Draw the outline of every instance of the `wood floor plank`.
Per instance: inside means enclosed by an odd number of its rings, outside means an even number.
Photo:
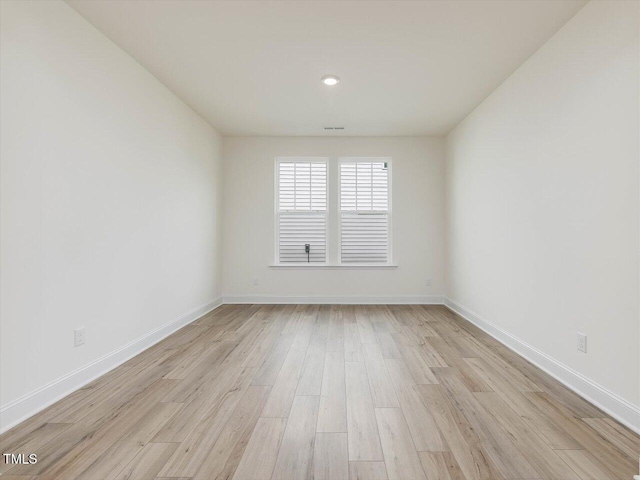
[[[360,334],[357,324],[355,320],[355,315],[352,310],[345,309],[344,314],[344,339],[345,361],[350,362],[352,361],[357,362],[363,362],[362,346]]]
[[[611,472],[615,474],[617,478],[630,478],[637,473],[638,465],[638,457],[631,458],[601,436],[598,432],[587,425],[581,419],[573,417],[570,410],[561,403],[546,393],[534,393],[527,394],[528,398],[551,420],[570,435],[579,440],[580,444]]]
[[[183,407],[181,411],[164,425],[152,440],[153,442],[162,443],[180,442],[187,446],[199,442],[205,427],[215,431],[213,425],[220,425],[219,415],[234,407],[251,378],[255,373],[255,369],[242,367],[239,361],[227,365],[225,369],[220,370],[215,382],[210,382],[202,389],[201,394]]]
[[[438,352],[436,348],[432,345],[431,340],[427,338],[424,340],[424,344],[418,350],[425,362],[429,367],[446,367],[450,366],[446,362],[441,356]]]
[[[361,461],[349,462],[350,480],[388,480],[385,463],[383,462]]]
[[[380,348],[383,358],[388,359],[401,359],[402,356],[398,347],[391,333],[392,332],[376,332],[376,334]]]
[[[394,340],[396,344],[399,348],[408,346],[413,347],[418,346],[412,337],[407,336],[403,331],[404,326],[400,326],[400,331],[392,332],[391,335]]]
[[[556,454],[561,458],[577,473],[581,480],[617,480],[614,474],[610,472],[587,451],[585,450],[556,450]]]
[[[538,385],[546,392],[552,394],[557,401],[573,412],[576,417],[585,418],[605,417],[604,413],[596,407],[577,395],[545,372],[536,367],[525,359],[521,357],[504,345],[498,345],[491,348],[495,351],[507,362]]]
[[[328,352],[340,352],[344,353],[344,322],[342,312],[342,308],[333,304],[331,307],[329,318],[328,334],[326,350]]]
[[[273,417],[271,418],[259,418],[239,464],[232,479],[235,480],[268,480],[271,478],[276,461],[282,438],[287,422],[286,418]]]
[[[363,345],[363,353],[372,396],[375,407],[399,407],[400,405],[387,370],[386,365],[381,353],[378,343],[368,343]]]
[[[206,411],[200,416],[189,419],[186,423],[191,424],[195,422],[193,427],[180,443],[180,447],[173,454],[160,472],[160,476],[175,477],[183,476],[185,471],[193,472],[197,470],[215,444],[227,421],[234,411],[248,386],[251,374],[256,369],[241,369],[246,374],[236,379],[231,389],[226,388],[218,390],[219,394],[211,398],[206,407]],[[159,435],[155,435],[154,442],[158,439]]]
[[[435,314],[436,310],[434,306],[414,305],[408,305],[409,309],[413,312],[414,317],[418,318],[422,325],[432,326],[433,323],[437,323],[439,321],[439,317]],[[436,334],[431,336],[437,336],[439,335],[436,331]]]
[[[467,427],[466,420],[459,420],[460,412],[455,412],[455,407],[448,402],[442,385],[418,385],[426,403],[430,406],[435,420],[449,447],[456,459],[467,480],[491,480],[504,479],[503,475],[499,472],[493,462],[483,450],[475,433]]]
[[[431,327],[428,323],[421,323],[421,324],[408,327],[413,334],[419,338],[418,343],[422,346],[429,337],[435,337],[439,336],[438,332]]]
[[[112,438],[149,411],[155,404],[175,386],[175,380],[165,380],[160,378],[140,391],[123,403],[116,403],[113,399],[109,402],[100,405],[100,409],[94,411],[95,415],[85,416],[55,438],[55,440],[43,445],[38,457],[38,463],[34,465],[19,465],[10,473],[17,475],[41,474],[46,471],[59,469],[64,472],[67,465],[71,467],[78,458],[82,459],[84,452],[95,443],[104,441],[104,437],[108,436]],[[97,458],[90,452],[89,464]]]
[[[387,472],[389,480],[427,480],[412,439],[402,411],[398,408],[376,408],[375,410]]]
[[[408,424],[415,446],[418,451],[447,451],[449,450],[432,416],[424,402],[420,392],[408,371],[403,361],[399,360],[389,359],[386,363],[403,412]]]
[[[453,347],[448,338],[444,337],[433,337],[429,339],[429,345],[433,347],[444,361],[451,367],[456,368],[461,378],[469,390],[473,392],[484,391],[492,391],[492,388],[480,377],[471,368],[464,360],[470,357],[464,357]]]
[[[346,433],[317,433],[314,448],[314,461],[313,480],[349,480],[348,442]]]
[[[22,438],[22,441],[17,444],[11,445],[0,445],[0,453],[24,454],[27,457],[32,454],[41,455],[41,448],[51,442],[63,432],[72,426],[72,424],[67,424],[47,423]],[[6,463],[5,461],[0,461],[0,475],[5,476],[15,465]]]
[[[495,393],[480,392],[474,394],[478,401],[497,423],[509,433],[515,445],[538,472],[541,478],[549,480],[579,480],[578,476],[528,425]]]
[[[444,306],[394,305],[225,305],[193,322],[111,371],[0,436],[1,453],[38,453],[37,465],[0,463],[2,479],[77,480],[169,479],[174,480],[319,479],[377,480],[423,478],[442,480],[623,480],[637,474],[640,437]]]
[[[34,476],[29,475],[25,476],[19,475],[13,475],[9,474],[11,475],[2,476],[3,480],[38,480],[39,477],[34,475]]]
[[[182,351],[179,359],[173,369],[162,378],[180,380],[185,378],[189,375],[207,358],[210,353],[210,344],[203,344],[196,347]]]
[[[217,375],[219,371],[223,368],[223,362],[238,345],[238,340],[232,341],[225,341],[213,343],[207,355],[189,375],[178,383],[172,392],[163,399],[164,402],[179,403],[188,403],[201,394]]]
[[[355,316],[361,343],[364,344],[377,343],[377,338],[369,317],[367,310],[365,306],[360,305],[355,307]]]
[[[391,334],[398,333],[402,333],[402,323],[393,315],[392,310],[393,306],[387,305],[376,305],[377,311],[380,316],[384,317],[384,320],[388,327],[388,329]]]
[[[454,368],[441,368],[435,370],[437,378],[444,387],[449,400],[456,410],[462,413],[472,428],[476,432],[484,450],[489,456],[505,478],[522,478],[531,479],[540,478],[537,472],[512,442],[510,437],[506,433],[485,410],[464,384]]]
[[[467,358],[482,357],[484,352],[481,345],[469,340],[468,333],[462,328],[451,321],[440,321],[432,324],[433,328],[438,332],[438,336],[429,338],[434,341],[441,340],[445,341],[449,348],[453,350],[458,358]]]
[[[431,370],[418,351],[418,347],[414,346],[401,346],[400,349],[401,355],[409,371],[417,384],[436,384],[438,381]]]
[[[274,347],[256,373],[252,381],[252,385],[274,385],[279,373],[291,347],[296,333],[283,334],[283,332],[276,341]]]
[[[178,443],[147,443],[129,464],[116,476],[116,480],[153,480],[166,462],[178,446]]]
[[[583,418],[583,421],[589,425],[603,437],[620,450],[632,458],[640,456],[640,438],[632,432],[624,427],[614,420],[607,418]]]
[[[181,405],[172,403],[158,403],[138,422],[134,424],[127,430],[119,441],[113,444],[107,449],[87,468],[77,478],[83,480],[91,480],[97,478],[108,480],[113,479],[150,441],[163,424],[180,409]],[[88,458],[87,451],[83,455],[83,461]]]
[[[561,429],[556,423],[549,421],[530,401],[525,394],[519,390],[498,372],[482,359],[476,358],[464,359],[478,375],[491,386],[492,390],[504,400],[527,423],[543,438],[552,449],[582,449],[581,443]]]
[[[346,384],[345,381],[345,365],[343,352],[326,352],[325,356],[317,428],[317,432],[347,432]]]
[[[537,384],[515,368],[507,363],[498,355],[496,355],[494,349],[486,349],[487,354],[482,356],[482,359],[489,364],[497,371],[501,373],[503,377],[507,379],[511,385],[523,392],[537,392],[544,391]]]
[[[272,478],[274,480],[294,480],[305,479],[312,475],[315,434],[319,404],[319,396],[297,396],[294,400],[283,437]]]
[[[276,306],[264,306],[267,307],[274,307],[264,313],[262,322],[264,327],[263,333],[256,339],[246,355],[246,360],[245,365],[248,367],[261,368],[271,351],[274,345],[279,339],[288,319],[283,306],[274,305]]]
[[[182,475],[191,476],[196,480],[228,479],[232,477],[240,461],[255,425],[267,399],[271,386],[249,386],[235,410],[224,427],[212,449],[201,463],[196,471],[185,470]]]
[[[39,473],[41,477],[54,479],[67,477],[74,478],[78,476],[104,453],[111,446],[123,437],[123,433],[128,431],[132,424],[145,421],[146,416],[158,405],[160,400],[174,387],[176,380],[160,379],[143,391],[120,409],[113,411],[110,421],[95,423],[89,418],[84,417],[83,421],[79,421],[56,438],[54,442],[50,442],[43,451],[42,458],[33,466],[19,466],[12,473],[17,474],[28,473]],[[163,414],[166,410],[160,409],[159,414]],[[171,409],[179,407],[175,404]]]
[[[402,358],[398,347],[391,333],[397,333],[400,327],[394,323],[392,316],[386,307],[382,305],[372,305],[367,308],[372,326],[375,332],[376,336],[383,358],[391,358],[398,359]]]
[[[413,323],[402,327],[402,332],[404,336],[409,342],[410,346],[417,347],[424,345],[424,336],[421,332],[416,329],[417,326]]]
[[[361,362],[345,362],[347,421],[349,456],[349,461],[382,461],[383,457],[373,403],[369,387],[365,365]]]
[[[312,335],[305,359],[303,369],[296,390],[296,395],[320,395],[322,383],[325,354],[328,331],[328,324],[316,324],[314,331]]]
[[[309,347],[304,361],[304,365],[299,379],[295,393],[297,395],[320,395],[321,390],[324,364],[324,348],[313,347]]]
[[[450,452],[419,452],[419,456],[426,475],[429,480],[465,480],[464,474],[458,465],[454,455]]]
[[[155,361],[152,355],[148,355],[148,361],[140,362],[139,367],[126,367],[126,373],[108,384],[99,386],[93,390],[80,402],[71,402],[70,407],[60,409],[59,414],[50,420],[55,423],[69,423],[98,424],[102,415],[106,415],[114,409],[124,405],[156,382],[169,372],[171,367],[162,365],[162,361],[167,357],[167,352],[159,350]],[[177,385],[177,382],[165,382],[164,386]]]
[[[288,353],[270,394],[261,416],[264,417],[287,417],[290,411],[308,348],[306,347],[296,347],[292,346]]]
[[[299,313],[292,348],[307,348],[313,334],[317,317],[319,312],[319,305],[299,305],[296,309]]]

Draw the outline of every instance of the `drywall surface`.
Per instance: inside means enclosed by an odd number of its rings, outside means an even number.
[[[614,397],[639,406],[639,248],[639,69],[638,2],[596,1],[588,4],[470,115],[447,136],[445,208],[449,299],[607,390]],[[587,354],[577,351],[577,332],[588,335]]]
[[[46,386],[100,359],[106,367],[105,356],[190,313],[206,309],[220,294],[219,222],[221,201],[220,176],[221,137],[178,98],[67,5],[59,1],[25,2],[1,1],[1,240],[0,403],[4,408],[37,390],[47,402]],[[86,344],[74,348],[74,328],[86,328]],[[17,420],[8,412],[2,424]]]
[[[400,298],[409,301],[443,294],[443,256],[443,138],[429,137],[224,137],[224,201],[225,205],[223,229],[224,268],[224,295],[236,301],[255,299],[269,301],[277,297],[289,297],[294,301],[310,296],[337,297],[357,296],[361,299],[384,298],[389,301]],[[393,260],[398,268],[385,270],[343,269],[274,269],[269,266],[275,262],[275,200],[275,157],[317,156],[330,158],[329,177],[337,174],[338,157],[392,157],[392,228]],[[337,263],[337,231],[329,226],[329,260]],[[337,193],[330,182],[329,187],[330,209],[336,208]],[[426,285],[427,278],[431,278],[431,287]]]

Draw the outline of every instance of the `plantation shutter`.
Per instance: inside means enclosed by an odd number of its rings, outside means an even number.
[[[327,165],[326,161],[293,161],[278,163],[278,262],[285,263],[326,262]],[[309,253],[304,249],[308,243]]]
[[[389,187],[387,163],[383,161],[342,161],[340,165],[340,187],[341,257],[341,263],[387,263],[389,259],[388,249],[389,245]]]

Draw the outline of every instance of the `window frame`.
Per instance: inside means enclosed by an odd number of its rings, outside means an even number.
[[[275,234],[274,239],[274,256],[275,262],[273,266],[294,267],[320,267],[329,265],[330,252],[329,231],[330,199],[331,193],[329,176],[330,174],[330,157],[283,156],[275,158],[274,167],[275,186],[274,195],[274,230]],[[325,219],[325,262],[280,262],[280,163],[324,163],[326,166],[326,207],[324,211]],[[320,213],[320,211],[309,210],[307,213]]]
[[[392,157],[339,157],[337,164],[337,222],[338,240],[337,251],[338,255],[337,260],[339,265],[351,267],[358,266],[393,266],[393,233],[392,192]],[[343,163],[372,163],[375,162],[386,162],[387,164],[387,220],[387,261],[373,264],[369,263],[347,262],[342,262],[342,182],[341,167]],[[385,213],[382,211],[373,211],[372,209],[371,213]]]

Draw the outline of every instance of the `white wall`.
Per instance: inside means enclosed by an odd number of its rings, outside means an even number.
[[[221,199],[219,158],[222,140],[214,130],[152,76],[62,1],[26,2],[1,1],[1,9],[1,242],[0,403],[5,408],[1,419],[4,427],[65,388],[74,386],[73,380],[32,397],[28,394],[120,348],[200,307],[206,308],[220,293],[219,222]],[[74,349],[73,330],[80,326],[86,327],[86,345]],[[23,397],[25,407],[14,401]],[[103,361],[95,369],[109,365]]]
[[[448,262],[448,296],[458,304],[535,349],[555,361],[585,377],[606,390],[623,411],[624,403],[640,406],[639,389],[639,137],[639,73],[638,2],[592,1],[447,136],[446,195]],[[576,332],[588,334],[588,354],[579,353],[576,348]]]
[[[403,297],[408,301],[432,295],[440,295],[444,292],[443,251],[443,139],[422,137],[224,137],[224,200],[225,206],[223,228],[224,273],[223,277],[224,293],[235,300],[253,298],[268,300],[276,296],[316,296]],[[391,270],[282,270],[268,267],[274,262],[274,163],[277,156],[331,156],[330,168],[335,170],[339,156],[367,156],[392,157],[393,223],[393,257],[399,268]],[[426,286],[426,278],[431,278],[431,287]],[[253,285],[253,278],[258,278],[258,285]]]

